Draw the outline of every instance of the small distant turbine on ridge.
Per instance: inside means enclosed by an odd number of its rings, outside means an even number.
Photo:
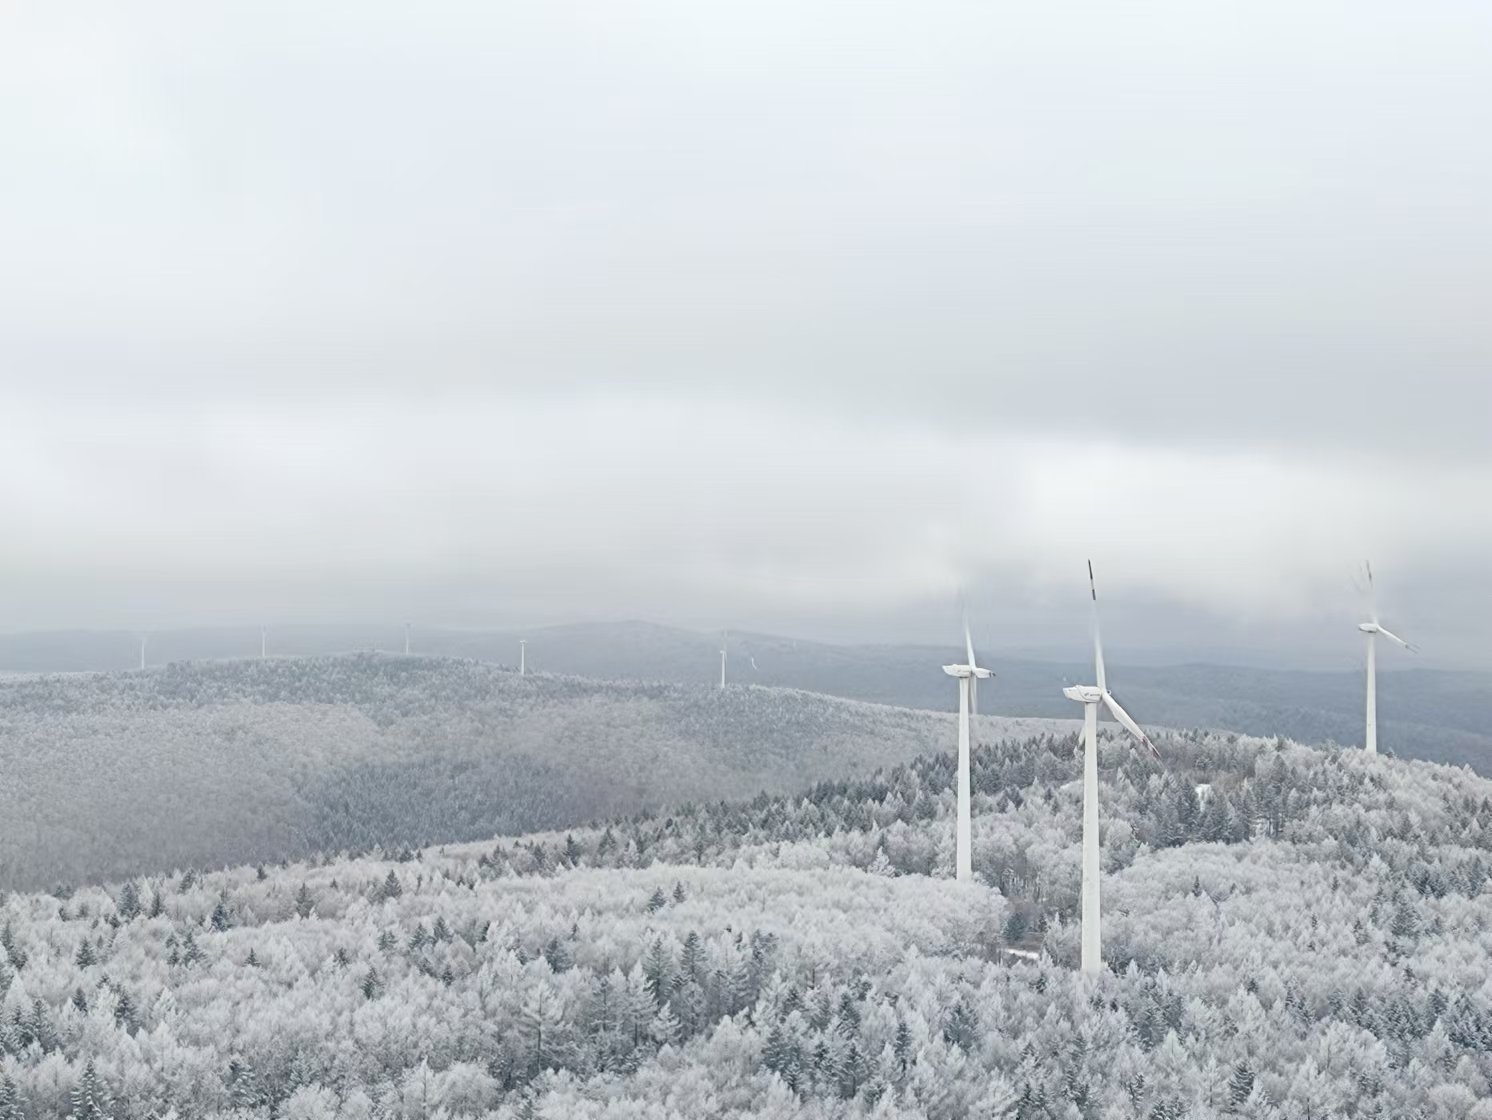
[[[526,675],[526,639],[519,639],[520,651],[520,676]]]
[[[146,668],[146,651],[149,634],[140,634],[140,644],[139,667],[142,670]]]
[[[1370,564],[1365,564],[1370,612],[1370,621],[1358,625],[1359,630],[1365,633],[1367,646],[1366,675],[1366,706],[1365,751],[1370,754],[1377,754],[1376,697],[1376,639],[1380,634],[1411,652],[1418,652],[1418,647],[1402,639],[1379,624],[1375,587]]]
[[[411,653],[411,623],[406,622],[404,628],[404,655],[408,657]]]
[[[977,680],[994,677],[993,672],[977,665],[968,622],[966,616],[964,621],[967,663],[943,665],[944,672],[959,680],[959,712],[958,735],[956,845],[955,879],[960,882],[972,880],[971,831],[971,720],[977,708]]]
[[[726,689],[726,682],[728,635],[728,631],[722,631],[722,646],[720,650],[720,690]]]
[[[260,631],[261,642],[260,645],[260,660],[265,659],[267,655],[267,633],[266,628],[261,626]]]
[[[1098,810],[1097,721],[1099,705],[1104,706],[1157,760],[1161,756],[1146,735],[1107,689],[1092,565],[1089,560],[1091,615],[1097,685],[1093,686],[1070,686],[1062,689],[1065,696],[1084,705],[1084,754],[1081,907],[1081,971],[1087,974],[1095,974],[1102,970],[1100,877]]]

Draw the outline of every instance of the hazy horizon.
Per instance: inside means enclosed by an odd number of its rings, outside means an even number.
[[[1492,11],[1443,0],[1414,10],[1272,0],[1222,15],[1158,1],[1086,12],[957,6],[639,3],[605,7],[344,7],[21,6],[0,46],[0,133],[11,156],[0,208],[0,352],[9,391],[0,429],[0,624],[15,629],[398,616],[482,626],[628,617],[847,640],[934,641],[956,628],[960,587],[994,642],[1084,646],[1085,558],[1094,558],[1115,640],[1166,655],[1347,663],[1361,656],[1353,567],[1374,561],[1385,621],[1425,648],[1424,664],[1492,667],[1492,530],[1477,512],[1492,489],[1492,349],[1480,295],[1492,280],[1492,158],[1476,143],[1492,100]]]

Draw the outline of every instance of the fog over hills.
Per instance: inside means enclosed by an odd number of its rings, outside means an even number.
[[[1363,731],[1363,672],[1278,670],[1199,664],[1163,666],[1126,663],[1124,645],[1110,643],[1111,682],[1138,720],[1155,726],[1219,728],[1256,735],[1281,735],[1300,741],[1360,745]],[[415,628],[412,639],[416,652],[516,665],[519,636],[528,638],[529,668],[606,680],[647,680],[706,685],[718,681],[720,636],[635,621],[568,625],[515,632]],[[954,646],[839,645],[733,631],[729,636],[731,681],[785,687],[883,704],[950,712],[957,694],[939,666],[960,653]],[[1379,660],[1380,747],[1405,756],[1471,766],[1492,775],[1492,673],[1386,668]],[[1073,718],[1077,713],[1060,688],[1091,677],[1091,661],[1062,662],[1002,657],[997,643],[980,644],[980,656],[999,676],[980,692],[981,710],[993,715]],[[0,669],[24,672],[132,668],[139,657],[138,637],[122,631],[0,635]],[[281,627],[269,631],[269,648],[274,654],[307,655],[372,649],[401,650],[404,638],[402,626]],[[147,650],[152,663],[193,658],[236,658],[258,654],[259,631],[224,628],[164,632],[151,636]]]
[[[872,705],[788,689],[606,682],[546,674],[523,677],[487,663],[442,658],[360,654],[337,657],[179,663],[144,671],[19,679],[0,684],[0,763],[6,812],[0,815],[0,886],[42,885],[182,867],[283,859],[318,851],[411,846],[556,827],[678,803],[792,790],[818,780],[849,778],[951,746],[953,716]],[[985,736],[1068,727],[1050,720],[998,720],[981,726]]]

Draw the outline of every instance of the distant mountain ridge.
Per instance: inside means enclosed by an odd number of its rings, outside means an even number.
[[[1162,667],[1124,664],[1121,650],[1112,652],[1111,678],[1119,694],[1141,723],[1175,727],[1210,727],[1257,735],[1280,735],[1303,742],[1362,743],[1363,681],[1361,672],[1271,670],[1195,664]],[[745,632],[729,633],[729,677],[734,682],[793,688],[856,700],[943,712],[954,710],[955,694],[939,666],[959,653],[955,646],[839,645]],[[1401,755],[1474,767],[1492,775],[1492,673],[1401,669],[1379,672],[1380,746]],[[638,680],[707,685],[718,681],[720,636],[640,622],[563,625],[526,631],[529,668],[604,680]],[[1075,713],[1060,688],[1091,675],[1091,664],[1003,658],[997,646],[979,649],[998,678],[980,693],[981,710],[993,715],[1070,719]],[[133,668],[138,663],[138,637],[122,631],[0,635],[0,670],[35,672]],[[268,632],[271,654],[301,656],[375,649],[396,652],[404,648],[402,626],[280,627]],[[152,662],[256,656],[260,647],[257,628],[168,631],[151,636],[147,652]],[[421,628],[412,631],[416,653],[476,659],[506,666],[517,665],[519,633]]]

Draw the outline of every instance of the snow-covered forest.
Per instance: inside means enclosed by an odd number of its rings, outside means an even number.
[[[10,895],[3,904],[4,999],[0,1006],[0,1117],[88,1117],[690,1117],[1175,1118],[1490,1117],[1492,1064],[1491,783],[1466,771],[1277,742],[1198,734],[1161,738],[1165,770],[1112,741],[1104,744],[1107,973],[1089,985],[1075,975],[1079,812],[1073,739],[1047,735],[975,753],[975,885],[951,883],[952,758],[937,754],[862,780],[821,784],[802,794],[693,805],[582,829],[428,850],[133,879],[69,893]]]
[[[302,857],[316,851],[416,846],[558,827],[674,803],[797,789],[830,776],[857,776],[948,746],[954,735],[952,717],[845,701],[792,690],[610,682],[514,673],[480,662],[367,654],[324,658],[175,664],[143,672],[49,677],[0,683],[0,779],[7,797],[0,818],[0,887],[53,887],[146,872]],[[990,720],[986,733],[1019,734],[1062,725],[1046,720]]]

